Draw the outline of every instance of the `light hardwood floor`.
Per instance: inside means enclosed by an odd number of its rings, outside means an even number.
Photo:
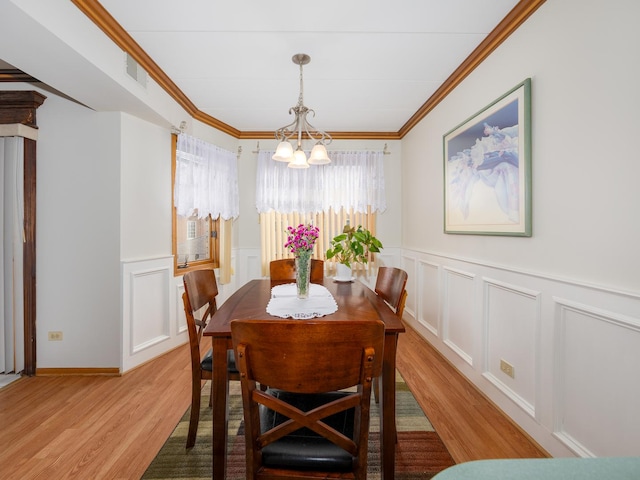
[[[401,335],[398,343],[397,366],[415,397],[449,451],[456,463],[474,460],[497,458],[533,458],[549,456],[460,374],[441,354],[413,330],[407,326],[407,332]]]
[[[37,377],[23,378],[0,390],[0,477],[5,480],[44,479],[48,480],[69,479],[96,480],[139,479],[190,404],[190,370],[188,344],[119,377]],[[414,394],[457,463],[484,458],[513,458],[546,456],[544,452],[527,438],[414,331],[410,329],[399,338],[398,367]]]

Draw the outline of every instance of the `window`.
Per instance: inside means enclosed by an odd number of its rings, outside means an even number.
[[[302,170],[288,168],[286,163],[270,160],[274,152],[260,151],[258,159],[256,186],[256,204],[260,215],[263,275],[268,275],[269,261],[291,256],[284,248],[287,225],[296,226],[301,223],[313,224],[320,228],[321,236],[316,243],[314,258],[324,259],[330,240],[342,231],[345,224],[356,226],[361,225],[375,235],[376,212],[386,210],[383,162],[383,152],[328,152],[333,163]],[[329,272],[336,266],[332,260],[325,265]]]
[[[187,217],[176,215],[176,241],[177,239],[176,251],[178,268],[182,269],[199,262],[204,262],[217,264],[217,259],[212,256],[212,252],[216,251],[217,230],[216,229],[217,222],[211,220],[210,216],[200,220],[196,215]]]
[[[174,275],[182,275],[188,271],[206,267],[219,268],[219,257],[218,224],[218,220],[212,220],[211,215],[199,219],[196,210],[190,217],[179,215],[174,205],[173,210],[173,237]],[[172,185],[175,185],[177,139],[177,135],[172,135]]]
[[[331,239],[342,232],[345,225],[361,226],[371,231],[374,236],[376,235],[376,214],[369,209],[364,213],[354,212],[353,210],[347,211],[342,209],[337,212],[321,212],[317,214],[281,213],[273,211],[260,214],[260,225],[263,256],[262,267],[262,273],[265,277],[269,271],[269,262],[273,260],[292,257],[291,253],[284,247],[287,237],[286,230],[288,226],[296,226],[300,224],[312,224],[320,228],[320,236],[315,244],[312,258],[325,259],[325,252],[329,248]],[[326,273],[330,274],[336,269],[334,259],[325,262]],[[365,267],[359,265],[353,265],[354,271]],[[376,266],[374,262],[366,266]]]

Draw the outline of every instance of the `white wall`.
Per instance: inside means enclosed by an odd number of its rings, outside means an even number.
[[[637,399],[640,395],[640,257],[637,253],[640,229],[635,209],[640,203],[640,164],[635,143],[640,124],[637,110],[640,96],[633,81],[640,73],[640,32],[636,26],[640,5],[635,1],[591,2],[569,0],[545,2],[518,30],[402,140],[402,217],[403,265],[410,271],[409,321],[464,374],[554,455],[640,455],[640,416],[637,412]],[[532,80],[533,200],[533,236],[529,238],[443,234],[443,166],[442,135],[530,76]],[[507,377],[498,367],[502,357],[515,366],[515,378]]]
[[[121,237],[121,257],[125,260],[142,259],[159,256],[165,256],[171,253],[171,237],[165,234],[172,229],[171,180],[171,137],[166,129],[122,113],[120,154],[121,158],[121,202],[120,221],[122,230]]]
[[[120,143],[121,115],[117,113],[97,113],[48,91],[38,90],[48,97],[37,112],[39,131],[37,154],[36,268],[37,274],[36,301],[37,368],[94,367],[118,367],[120,355],[120,274],[119,270],[120,248]],[[52,342],[47,340],[47,331],[63,331],[63,342]],[[21,85],[22,89],[33,90],[34,85]]]
[[[168,129],[120,112],[95,112],[39,85],[6,83],[2,89],[37,90],[48,97],[38,110],[36,255],[37,281],[36,300],[37,368],[86,368],[127,370],[187,341],[180,298],[182,291],[181,278],[174,278],[171,251],[171,143]],[[61,331],[64,339],[60,342],[48,340],[48,331]]]
[[[120,150],[121,165],[120,194],[121,295],[122,353],[119,366],[122,371],[126,371],[171,349],[187,340],[181,300],[181,283],[174,279],[171,235],[166,235],[172,231],[171,180],[171,136],[167,129],[126,114],[122,114]]]

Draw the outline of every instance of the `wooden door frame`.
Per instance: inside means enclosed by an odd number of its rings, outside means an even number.
[[[24,227],[25,239],[23,247],[24,330],[24,345],[25,365],[23,373],[27,375],[35,375],[36,369],[36,165],[36,140],[24,137]],[[37,130],[36,115],[36,110],[44,101],[47,97],[35,91],[0,91],[0,124],[22,124]]]

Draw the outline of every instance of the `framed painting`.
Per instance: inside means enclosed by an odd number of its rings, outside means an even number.
[[[529,78],[444,135],[444,232],[452,234],[504,235],[530,237],[532,233],[531,206],[531,79]]]

